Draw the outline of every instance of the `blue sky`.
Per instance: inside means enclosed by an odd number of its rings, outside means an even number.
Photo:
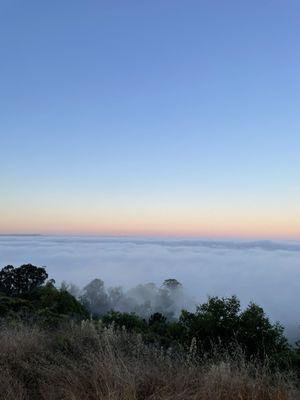
[[[300,161],[300,73],[300,5],[298,1],[94,1],[36,1],[0,0],[0,176],[3,193],[0,198],[0,232],[40,232],[177,234],[207,236],[261,236],[300,237],[299,187]]]

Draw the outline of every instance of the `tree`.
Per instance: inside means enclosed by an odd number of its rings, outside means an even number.
[[[192,313],[185,311],[182,312],[179,322],[182,328],[182,334],[181,339],[186,346],[190,345],[192,339],[196,338],[198,343],[202,346],[201,350],[208,352],[214,349],[215,345],[221,345],[222,349],[230,350],[231,348],[236,349],[237,345],[241,347],[247,357],[257,356],[262,358],[266,356],[271,357],[275,353],[284,352],[288,348],[286,339],[283,334],[283,328],[278,324],[272,324],[265,314],[262,308],[252,303],[242,313],[240,310],[240,302],[236,296],[226,298],[210,297],[207,302],[202,304],[197,307],[196,313]]]
[[[90,312],[96,316],[100,316],[106,314],[111,308],[111,306],[108,295],[105,290],[104,283],[101,279],[94,279],[88,284],[84,287],[82,296],[81,300],[83,304]]]
[[[118,286],[120,287],[112,287],[108,289],[108,293],[109,301],[113,310],[120,306],[125,297],[123,291],[122,287]]]
[[[277,323],[278,324],[272,324],[265,314],[263,309],[254,303],[250,303],[246,310],[241,313],[240,318],[240,323],[237,338],[238,341],[248,355],[255,355],[261,357],[275,353],[281,352],[287,350],[287,341],[283,334],[283,327]]]
[[[227,298],[209,297],[207,302],[202,304],[197,307],[196,313],[191,313],[186,311],[182,311],[179,322],[182,325],[185,338],[186,345],[189,346],[193,338],[197,338],[197,343],[201,343],[202,349],[204,351],[211,351],[215,346],[220,344],[224,347],[229,347],[235,339],[235,333],[238,331],[239,321],[240,301],[234,296],[231,297]]]
[[[1,292],[8,296],[12,296],[17,297],[26,294],[43,285],[48,277],[46,270],[42,267],[37,267],[31,264],[26,264],[16,268],[11,265],[4,267],[0,272],[0,292]]]
[[[177,290],[182,288],[182,284],[177,280],[172,278],[168,279],[167,279],[164,281],[162,286],[167,289],[172,290]]]
[[[150,317],[148,322],[149,326],[151,326],[157,324],[165,324],[167,319],[163,314],[157,312],[153,314]]]
[[[31,299],[36,307],[41,310],[46,309],[58,315],[62,315],[77,319],[88,318],[89,314],[83,305],[70,293],[66,290],[62,289],[59,290],[54,286],[50,284],[46,284],[46,285],[36,290],[33,295]]]
[[[7,266],[3,268],[0,272],[0,292],[8,296],[12,296],[14,294],[16,281],[15,276],[15,268],[11,265],[7,265]]]

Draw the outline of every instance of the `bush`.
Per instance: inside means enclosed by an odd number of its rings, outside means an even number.
[[[123,313],[115,311],[112,311],[102,317],[102,319],[101,319],[105,326],[115,325],[117,328],[121,328],[122,330],[123,326],[127,330],[132,332],[133,331],[137,333],[141,333],[146,332],[147,328],[147,326],[146,321],[137,315],[133,313]]]

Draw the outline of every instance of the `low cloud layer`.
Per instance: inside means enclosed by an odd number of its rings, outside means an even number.
[[[279,320],[287,326],[290,334],[294,335],[300,325],[300,309],[298,305],[300,293],[300,242],[250,241],[224,241],[164,239],[123,238],[33,236],[1,236],[0,241],[0,265],[12,264],[17,265],[28,263],[46,266],[50,277],[54,278],[59,283],[64,280],[82,287],[94,278],[101,278],[107,287],[120,285],[127,289],[142,283],[153,282],[159,286],[166,278],[176,278],[182,283],[187,293],[196,303],[205,300],[207,295],[228,296],[236,293],[244,306],[252,300],[262,305],[273,320]]]

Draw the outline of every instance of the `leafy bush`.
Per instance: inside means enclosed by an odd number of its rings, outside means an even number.
[[[113,311],[112,311],[102,317],[102,322],[107,326],[109,326],[113,324],[118,328],[125,328],[129,331],[139,333],[146,332],[147,328],[147,326],[146,321],[137,315],[133,313],[124,313]]]

